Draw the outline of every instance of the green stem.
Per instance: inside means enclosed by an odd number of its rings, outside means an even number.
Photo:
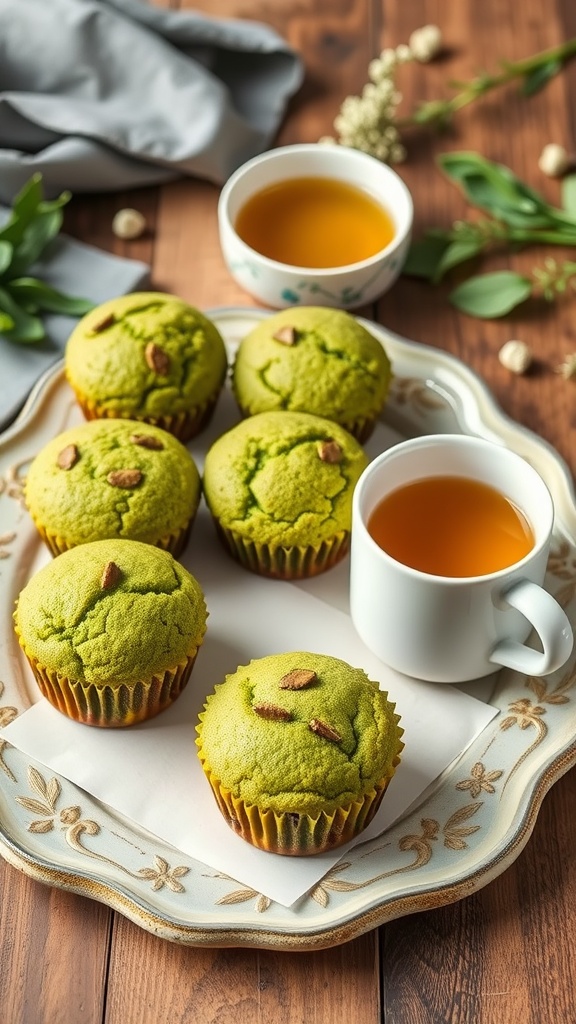
[[[504,71],[498,74],[475,77],[464,89],[451,99],[438,104],[438,113],[430,118],[430,122],[435,119],[442,120],[448,115],[474,102],[477,98],[498,87],[509,83],[518,78],[524,77],[543,65],[554,61],[558,61],[563,64],[576,54],[576,37],[559,45],[519,61],[507,63]],[[399,128],[419,123],[411,116],[397,122]]]

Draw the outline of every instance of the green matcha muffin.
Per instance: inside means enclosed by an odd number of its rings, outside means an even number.
[[[294,307],[281,311],[261,321],[241,340],[233,367],[232,386],[238,405],[245,416],[271,410],[301,411],[323,416],[337,422],[362,442],[369,437],[386,400],[391,377],[390,361],[381,343],[349,313],[336,309],[316,307]]]
[[[81,319],[68,340],[65,355],[66,375],[86,418],[125,418],[148,422],[166,429],[184,442],[196,435],[210,419],[223,384],[227,369],[227,358],[223,340],[214,324],[200,312],[177,297],[158,292],[141,292],[106,301]]]
[[[324,852],[351,840],[371,822],[398,764],[403,747],[402,734],[394,704],[364,672],[334,657],[295,651],[257,659],[228,676],[207,699],[197,727],[199,757],[222,814],[237,834],[260,849],[282,854],[301,855]]]
[[[247,568],[262,575],[285,579],[309,577],[330,568],[345,556],[349,547],[353,489],[368,461],[359,443],[346,431],[330,420],[309,414],[274,411],[252,416],[242,421],[215,441],[206,455],[203,480],[204,494],[219,535],[229,552]]]
[[[119,537],[150,543],[169,550],[176,556],[184,549],[200,499],[201,489],[200,476],[191,455],[182,443],[163,429],[122,419],[93,421],[69,429],[50,441],[32,461],[25,481],[25,502],[39,532],[54,555],[77,545],[96,540]]]
[[[188,680],[205,633],[207,612],[203,593],[197,581],[169,552],[137,541],[118,539],[84,543],[65,552],[38,571],[20,592],[14,614],[16,633],[43,695],[63,714],[88,725],[112,727],[128,726],[150,718],[162,711],[178,697]]]

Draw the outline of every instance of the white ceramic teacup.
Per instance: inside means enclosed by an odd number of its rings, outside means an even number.
[[[562,608],[543,587],[554,519],[553,501],[543,480],[527,461],[499,444],[474,437],[451,434],[425,436],[401,442],[377,457],[364,471],[354,492],[351,550],[350,611],[355,628],[365,643],[382,661],[398,671],[423,680],[451,683],[484,677],[502,665],[536,677],[549,674],[567,661],[573,646],[573,629]],[[430,574],[410,567],[392,557],[376,543],[366,527],[370,515],[385,496],[409,482],[432,476],[461,476],[484,482],[501,493],[523,512],[535,538],[529,553],[513,564],[485,575],[454,577]],[[541,651],[524,644],[532,630],[536,631]]]
[[[264,304],[276,308],[285,308],[296,304],[334,307],[349,309],[371,302],[389,289],[398,276],[408,253],[413,219],[413,205],[409,190],[396,172],[370,155],[345,146],[302,143],[277,148],[254,157],[236,170],[223,187],[218,203],[218,218],[221,249],[229,271],[239,285]],[[394,236],[388,245],[370,258],[341,267],[315,268],[294,266],[266,257],[245,243],[236,231],[235,224],[240,209],[256,192],[284,180],[301,177],[329,178],[345,182],[365,191],[382,204],[390,215],[394,225]]]

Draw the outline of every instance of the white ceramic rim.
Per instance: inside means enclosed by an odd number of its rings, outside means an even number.
[[[320,278],[330,278],[336,273],[341,274],[354,272],[377,265],[382,259],[398,249],[412,229],[413,215],[413,202],[410,192],[401,177],[387,165],[367,154],[350,147],[322,145],[318,143],[304,143],[280,147],[255,156],[234,171],[223,187],[218,202],[218,220],[232,233],[239,248],[245,257],[259,260],[267,268]],[[394,221],[396,232],[388,245],[364,260],[327,268],[308,267],[283,263],[266,256],[249,246],[237,233],[229,209],[235,190],[255,168],[275,163],[280,159],[289,159],[316,154],[320,152],[324,155],[326,151],[331,152],[338,161],[344,153],[344,158],[378,171],[397,188],[405,207],[402,218],[398,218],[395,210],[386,206],[372,191],[356,181],[351,183],[365,192],[382,205]],[[305,174],[301,172],[298,177],[316,176],[310,173]],[[324,172],[321,177],[333,177],[329,172]],[[258,185],[250,196],[263,186]]]

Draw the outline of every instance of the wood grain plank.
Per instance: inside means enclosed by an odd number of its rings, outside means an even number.
[[[244,1024],[270,1024],[279,1020],[291,1024],[328,1024],[336,1020],[353,1024],[369,1024],[379,1021],[378,960],[374,933],[337,948],[307,954],[281,953],[243,949],[190,949],[172,945],[138,930],[128,921],[117,918],[112,950],[112,967],[109,981],[106,1024],[124,1024],[128,1021],[149,1024],[166,1021],[182,1024]],[[140,965],[145,962],[155,966],[144,976]]]
[[[573,770],[557,783],[543,804],[530,842],[512,867],[483,890],[452,906],[396,921],[387,926],[383,954],[384,1019],[399,1024],[491,1024],[554,1024],[576,1020],[576,980],[570,940],[576,926],[576,830],[571,809],[576,798],[576,774]]]
[[[101,904],[35,882],[0,859],[0,1021],[5,1024],[100,1024],[104,1015],[106,974],[112,912]]]

